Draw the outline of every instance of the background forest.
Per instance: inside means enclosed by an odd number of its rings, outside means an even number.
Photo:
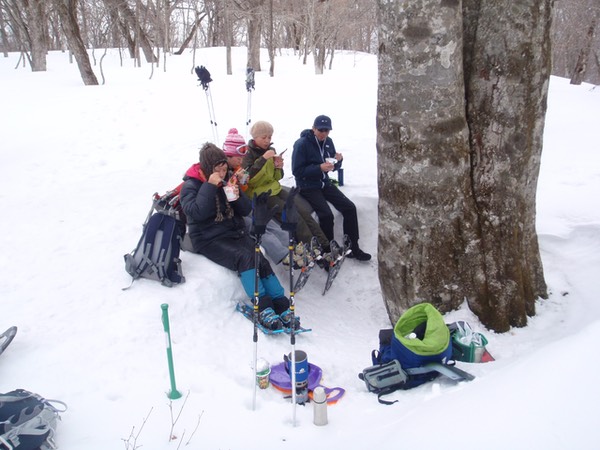
[[[166,53],[181,54],[185,48],[227,46],[227,73],[231,75],[231,47],[247,46],[247,65],[256,71],[267,70],[274,77],[278,50],[293,49],[304,59],[314,57],[314,72],[319,74],[333,65],[336,50],[351,50],[377,54],[377,21],[376,2],[365,0],[296,0],[292,2],[283,0],[148,0],[0,0],[0,47],[5,58],[11,50],[23,52],[21,63],[30,65],[34,71],[46,71],[46,55],[49,50],[70,50],[77,62],[85,84],[104,83],[103,74],[91,69],[101,60],[106,48],[124,48],[141,66],[141,57],[166,71]],[[596,30],[600,16],[599,0],[555,0],[552,26],[553,60],[553,75],[569,78],[575,85],[584,81],[600,85],[600,36]],[[270,68],[261,67],[260,47],[268,49]],[[91,63],[85,49],[99,50],[91,53]]]

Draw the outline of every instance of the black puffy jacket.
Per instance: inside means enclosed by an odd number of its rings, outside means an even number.
[[[200,252],[204,244],[216,238],[229,237],[235,238],[247,233],[243,217],[251,213],[252,207],[252,202],[241,190],[239,199],[229,204],[235,213],[232,218],[224,217],[223,221],[215,222],[217,211],[216,202],[220,202],[220,211],[225,215],[227,200],[223,189],[194,176],[188,169],[180,196],[182,206],[187,218],[190,238],[195,251]]]

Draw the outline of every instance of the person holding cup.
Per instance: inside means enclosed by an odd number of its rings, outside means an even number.
[[[245,140],[238,132],[237,128],[231,128],[229,131],[223,144],[223,150],[227,158],[229,168],[232,172],[232,177],[234,177],[239,185],[242,191],[246,192],[248,188],[249,174],[242,166],[242,161],[248,149]]]
[[[363,262],[371,259],[371,255],[363,251],[359,246],[359,229],[356,205],[342,193],[337,186],[331,182],[328,173],[341,168],[343,155],[337,152],[329,134],[332,129],[332,123],[331,118],[325,115],[320,115],[315,118],[311,129],[306,129],[301,132],[300,137],[294,144],[292,158],[292,169],[296,184],[300,189],[300,195],[310,203],[318,217],[321,228],[329,240],[334,240],[334,216],[328,203],[332,204],[343,215],[343,231],[351,241],[351,251],[347,256]]]
[[[260,253],[258,268],[255,269],[255,241],[247,232],[243,218],[252,212],[252,201],[241,191],[237,185],[233,185],[233,195],[229,200],[224,189],[228,184],[228,169],[227,158],[224,152],[212,143],[205,143],[200,150],[199,163],[193,165],[186,173],[180,195],[180,200],[187,219],[189,235],[194,251],[206,257],[210,260],[239,274],[242,285],[249,298],[254,298],[256,269],[259,276],[259,322],[271,331],[293,326],[289,300],[284,294],[284,289],[274,273],[267,259]],[[301,325],[299,319],[296,315],[293,324],[296,329]]]
[[[247,192],[248,186],[249,174],[242,166],[242,160],[248,149],[244,138],[238,132],[237,128],[231,128],[228,133],[223,144],[223,150],[227,158],[228,164],[231,174],[230,179],[235,179],[240,188],[243,192]],[[266,254],[271,260],[277,264],[281,263],[288,258],[289,254],[288,246],[289,240],[288,232],[282,230],[280,225],[275,220],[271,220],[267,223],[265,232],[262,237],[261,245],[264,249]],[[252,220],[250,216],[244,216],[247,229],[250,232],[252,225]]]
[[[248,143],[247,150],[241,164],[248,171],[250,176],[247,193],[251,195],[271,191],[267,205],[271,208],[278,205],[278,210],[274,217],[281,224],[283,209],[288,196],[288,191],[281,186],[280,182],[284,174],[284,161],[282,156],[285,151],[278,155],[271,142],[274,129],[270,123],[265,121],[259,121],[254,123],[250,130],[252,138]],[[320,226],[313,218],[310,212],[301,203],[295,202],[299,215],[296,233],[296,242],[306,244],[297,246],[303,248],[310,243],[314,235],[317,239],[324,252],[329,252],[329,241]]]

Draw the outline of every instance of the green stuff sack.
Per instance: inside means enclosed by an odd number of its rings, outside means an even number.
[[[424,366],[427,362],[437,362],[446,363],[452,357],[452,348],[450,344],[450,333],[440,312],[432,305],[428,303],[421,303],[410,308],[400,317],[395,326],[391,344],[392,348],[391,357],[399,360],[404,369]]]

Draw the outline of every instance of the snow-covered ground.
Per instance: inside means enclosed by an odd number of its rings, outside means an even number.
[[[376,256],[377,231],[376,136],[377,57],[360,53],[337,53],[333,69],[320,76],[290,52],[277,55],[274,78],[269,77],[266,53],[251,96],[251,117],[245,85],[245,49],[234,49],[233,75],[226,76],[224,49],[211,48],[168,58],[167,69],[135,68],[128,58],[120,68],[118,53],[109,53],[103,62],[106,85],[86,88],[66,53],[50,52],[47,72],[36,73],[17,65],[18,53],[0,59],[0,205],[3,212],[0,224],[0,331],[17,324],[19,334],[0,359],[0,393],[21,387],[69,404],[58,429],[57,442],[61,450],[133,449],[132,429],[137,446],[146,449],[239,449],[364,448],[557,449],[598,449],[600,388],[596,375],[599,369],[600,311],[596,285],[600,264],[600,173],[598,135],[600,92],[589,85],[572,86],[564,79],[552,78],[538,191],[538,232],[550,298],[537,304],[537,313],[527,327],[499,335],[485,330],[466,307],[447,315],[446,321],[465,320],[487,337],[495,363],[458,365],[478,377],[471,383],[455,385],[443,379],[389,397],[400,401],[392,406],[381,406],[356,375],[370,364],[370,351],[378,346],[378,330],[390,326],[380,294],[376,264],[347,260],[331,292],[321,296],[325,273],[315,271],[305,288],[296,295],[297,312],[313,332],[297,336],[296,348],[307,352],[309,361],[323,369],[323,385],[345,387],[346,395],[328,410],[329,424],[323,428],[312,425],[312,404],[296,407],[296,426],[292,426],[293,405],[273,388],[258,391],[253,411],[252,324],[233,309],[244,293],[236,275],[196,254],[182,253],[185,284],[169,289],[145,279],[122,291],[130,283],[122,257],[136,245],[153,193],[176,187],[188,166],[197,161],[199,145],[208,140],[221,145],[231,126],[247,136],[246,120],[269,120],[274,126],[274,147],[291,149],[301,130],[310,127],[316,114],[329,114],[333,119],[332,139],[344,156],[345,192],[358,206],[363,248]],[[160,308],[168,303],[177,387],[187,400],[168,401],[170,385]],[[276,365],[291,348],[289,336],[258,336],[258,355]],[[213,76],[209,98],[192,73],[193,65],[205,65]],[[288,152],[284,184],[291,185],[291,160]],[[286,288],[290,285],[285,269],[274,268]],[[212,101],[217,128],[212,128],[208,109]]]

